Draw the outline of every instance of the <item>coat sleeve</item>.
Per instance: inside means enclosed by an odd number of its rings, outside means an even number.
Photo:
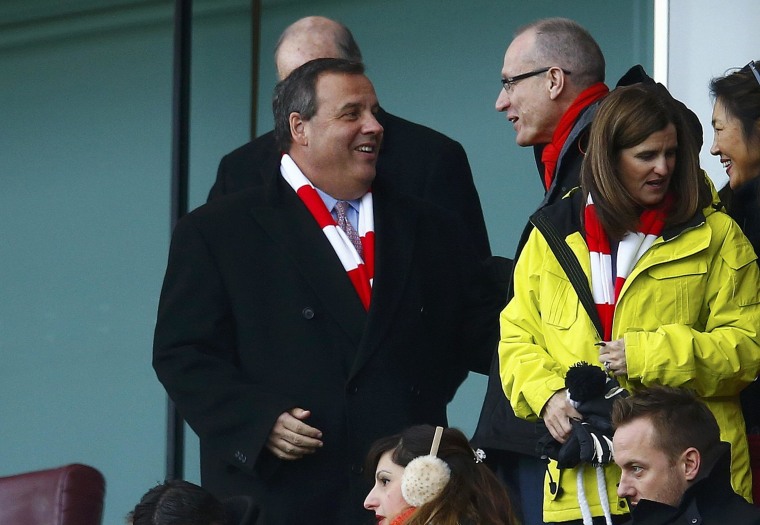
[[[735,222],[721,213],[716,213],[710,222],[712,229],[709,249],[712,257],[708,267],[706,291],[698,321],[692,326],[677,323],[663,325],[653,331],[630,330],[624,335],[629,380],[647,385],[656,384],[692,388],[700,397],[735,396],[756,377],[760,363],[760,274],[753,249]]]
[[[564,374],[560,365],[547,350],[541,327],[541,285],[543,261],[545,257],[553,257],[539,230],[534,228],[516,264],[514,275],[514,296],[500,315],[500,327],[501,333],[498,351],[500,374],[504,391],[518,417],[532,421],[538,418],[545,404],[554,393],[564,388]]]
[[[428,169],[435,175],[427,178],[427,186],[424,190],[424,199],[436,203],[445,208],[455,212],[464,225],[468,239],[479,259],[484,259],[491,255],[491,250],[482,208],[466,153],[461,143],[448,139],[439,147],[439,153],[436,157],[436,164]]]
[[[470,276],[466,291],[467,296],[465,302],[467,306],[462,330],[464,334],[464,347],[469,349],[466,366],[469,370],[484,375],[488,375],[499,341],[499,314],[504,308],[506,304],[507,291],[512,267],[512,259],[497,256],[492,256],[483,261],[472,266],[474,270]]]
[[[158,377],[181,414],[205,444],[213,444],[215,454],[244,469],[253,469],[263,456],[274,462],[274,457],[262,452],[272,427],[280,414],[294,406],[293,402],[278,394],[260,390],[247,379],[237,365],[235,322],[219,270],[202,234],[193,222],[194,217],[189,215],[179,222],[173,235],[167,268],[160,300],[154,338],[153,365]]]
[[[224,156],[220,161],[217,171],[217,176],[211,188],[207,197],[207,202],[209,202],[228,193],[226,182],[228,178],[228,156]]]

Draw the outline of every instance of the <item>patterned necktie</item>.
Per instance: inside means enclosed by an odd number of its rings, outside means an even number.
[[[347,201],[337,201],[334,207],[337,217],[337,224],[346,234],[356,249],[360,257],[363,257],[363,251],[360,236],[351,224],[347,217],[347,211],[350,205]]]

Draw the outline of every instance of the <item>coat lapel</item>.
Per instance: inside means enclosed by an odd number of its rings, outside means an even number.
[[[366,328],[350,376],[355,375],[379,347],[384,343],[384,339],[390,332],[402,301],[404,290],[410,278],[416,237],[419,208],[405,201],[397,194],[381,189],[373,189],[376,249],[374,283]]]
[[[309,211],[295,193],[281,177],[277,176],[271,183],[260,187],[251,209],[253,217],[283,249],[283,253],[290,259],[299,272],[304,277],[329,313],[346,332],[354,344],[358,345],[365,327],[367,315],[356,292],[331,245]]]

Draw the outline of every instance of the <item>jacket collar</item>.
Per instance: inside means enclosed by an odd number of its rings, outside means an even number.
[[[295,193],[279,174],[279,166],[278,173],[263,185],[248,191],[251,199],[250,212],[258,223],[278,245],[309,284],[326,308],[356,343],[360,340],[366,314],[359,298],[331,245],[308,210]]]
[[[580,217],[580,212],[585,204],[583,198],[583,193],[580,187],[574,187],[558,202],[535,213],[542,213],[555,222],[561,229],[565,235],[569,235],[575,232],[582,232]],[[670,241],[684,232],[699,226],[705,222],[706,216],[710,215],[716,211],[712,206],[699,211],[686,223],[675,226],[670,226],[663,230],[662,236],[665,241]]]

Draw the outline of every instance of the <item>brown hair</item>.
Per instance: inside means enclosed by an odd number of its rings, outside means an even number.
[[[699,165],[697,142],[674,101],[663,87],[639,85],[616,88],[601,103],[592,123],[587,153],[582,166],[580,180],[584,198],[591,194],[601,223],[605,231],[612,239],[619,240],[627,231],[636,231],[642,209],[625,188],[620,178],[618,165],[621,151],[638,145],[653,133],[663,130],[671,123],[676,127],[678,145],[675,166],[669,190],[674,195],[674,202],[666,221],[666,227],[685,223],[703,208],[709,205],[712,199],[711,190]]]
[[[447,428],[443,432],[437,456],[447,463],[451,471],[451,478],[440,494],[431,501],[419,507],[404,525],[425,525],[434,521],[436,525],[476,524],[481,525],[507,525],[516,524],[508,494],[500,482],[484,463],[476,461],[476,456],[464,434],[459,429]],[[391,458],[393,462],[403,467],[417,457],[429,454],[435,430],[431,425],[420,425],[408,428],[399,434],[379,439],[371,447],[366,464],[366,472],[374,475],[379,460],[384,453],[392,451]]]
[[[612,412],[612,422],[615,429],[641,418],[648,418],[654,429],[654,446],[663,451],[673,463],[687,448],[694,447],[703,455],[720,442],[720,429],[714,416],[707,406],[689,390],[662,386],[654,386],[644,389],[627,398],[615,400]]]

